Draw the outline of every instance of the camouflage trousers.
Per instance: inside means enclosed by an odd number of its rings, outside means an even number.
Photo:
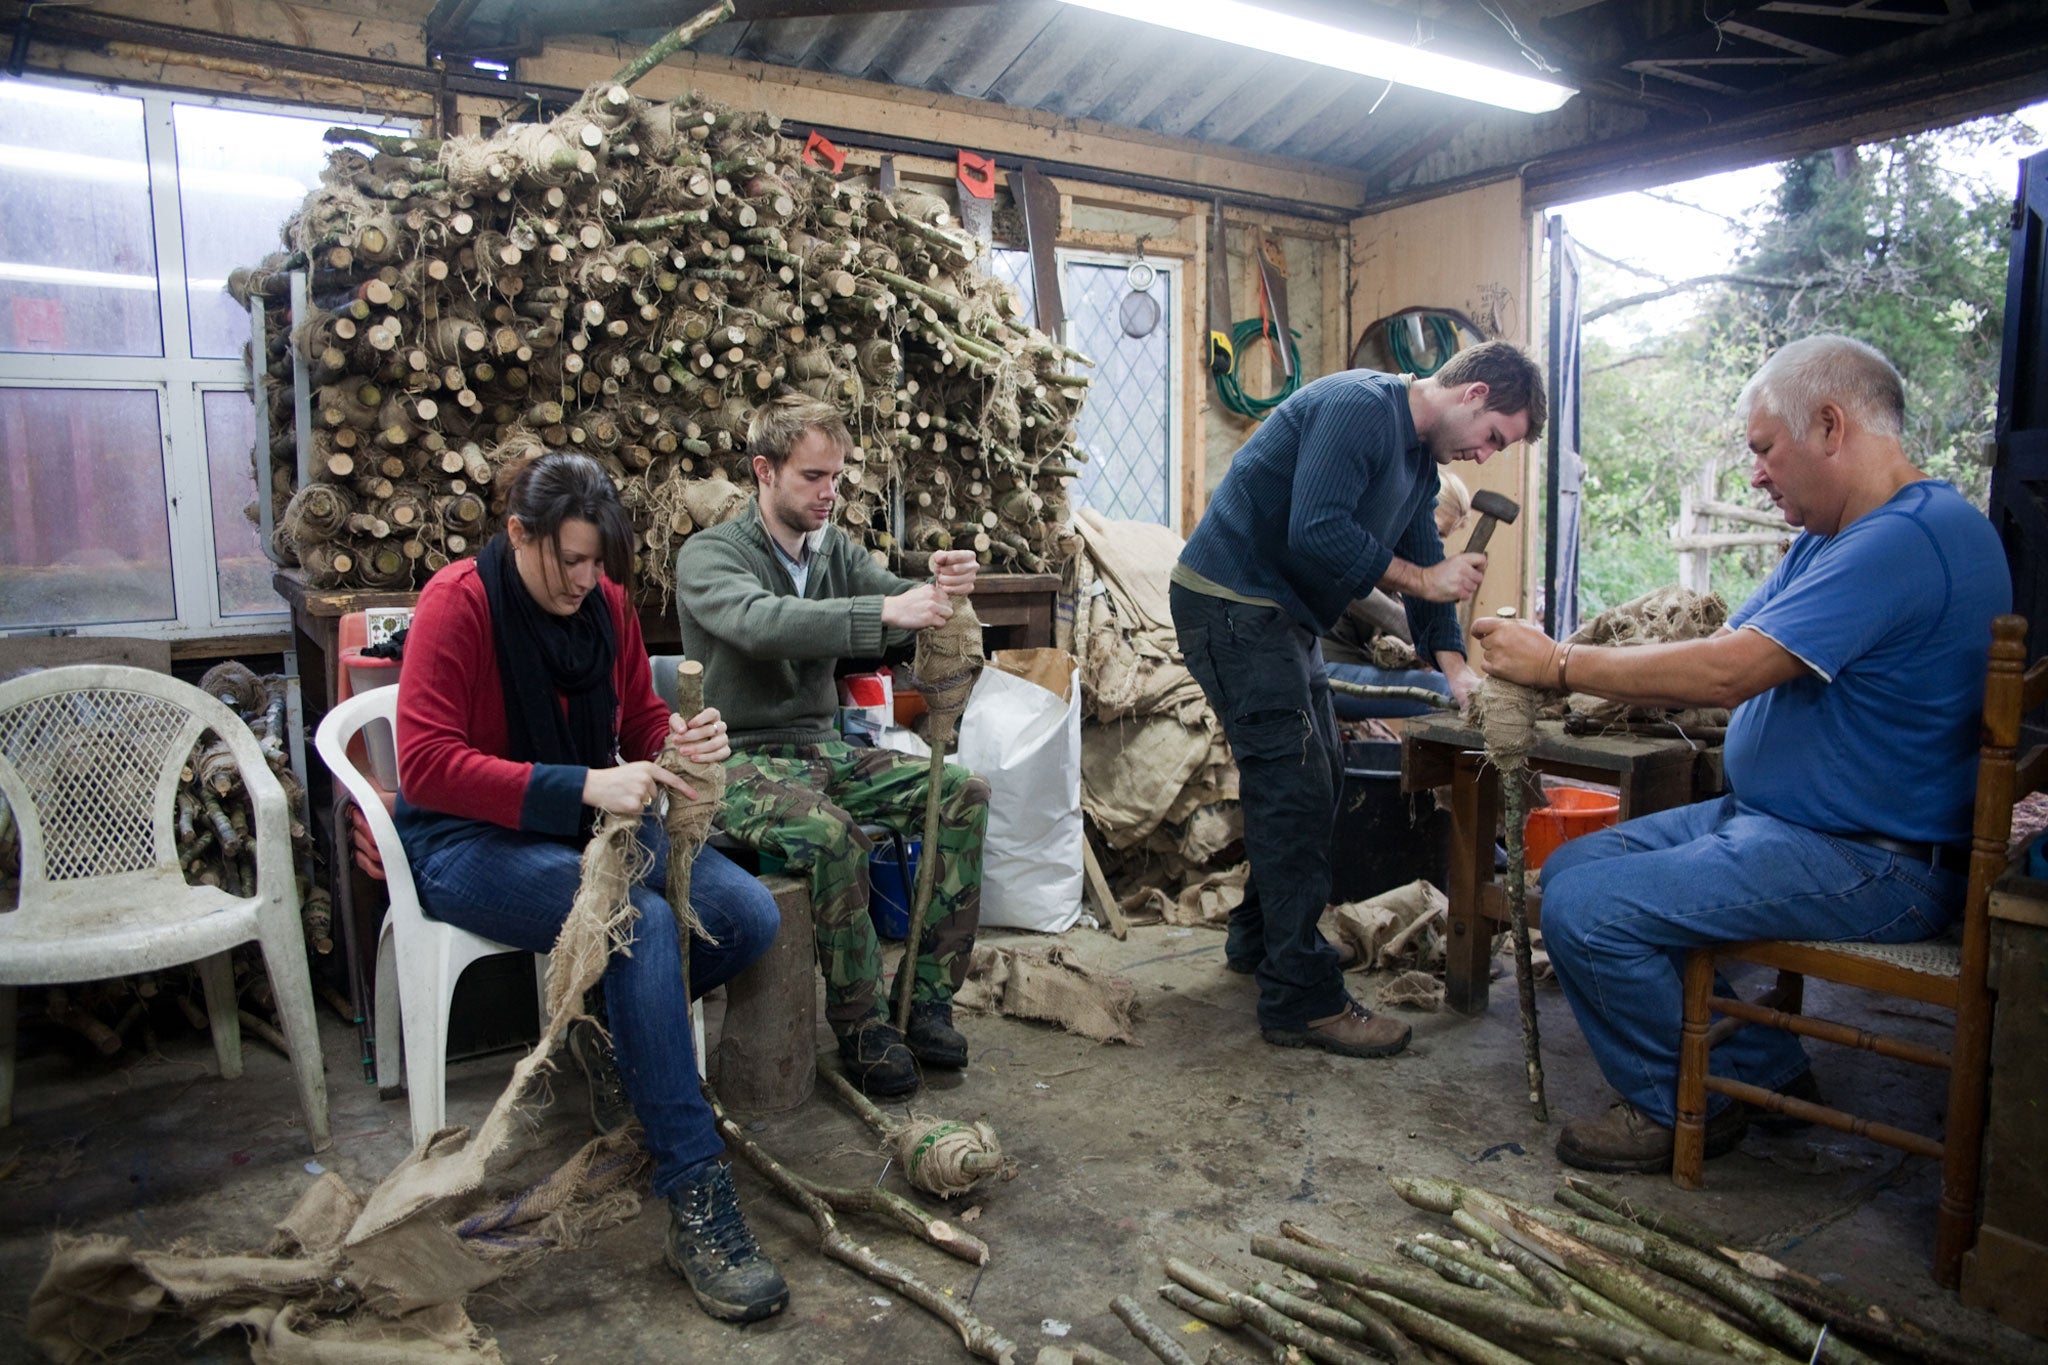
[[[765,745],[734,754],[726,763],[728,781],[720,825],[735,839],[760,851],[781,857],[792,874],[809,876],[817,955],[826,981],[827,1018],[837,1031],[862,1020],[876,1007],[881,974],[881,946],[869,915],[869,861],[874,847],[861,825],[880,825],[909,838],[922,838],[929,777],[929,760],[891,751],[831,742],[817,745]],[[946,1002],[965,977],[978,921],[990,787],[966,768],[948,764],[943,769],[940,828],[930,909],[915,957],[913,999]]]

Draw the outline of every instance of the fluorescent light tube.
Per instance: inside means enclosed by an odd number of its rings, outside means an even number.
[[[1065,0],[1070,4],[1274,54],[1324,65],[1375,78],[1526,113],[1544,113],[1558,108],[1578,92],[1572,87],[1267,9],[1243,0]]]

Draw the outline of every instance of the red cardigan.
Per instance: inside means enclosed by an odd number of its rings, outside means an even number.
[[[462,560],[437,572],[422,591],[407,638],[397,711],[396,734],[404,802],[424,816],[429,812],[561,836],[576,836],[583,814],[581,795],[587,769],[580,766],[518,763],[506,757],[509,747],[506,716],[488,600],[473,560]],[[621,587],[605,578],[599,585],[613,616],[618,649],[612,681],[620,703],[614,722],[622,762],[654,758],[666,740],[670,712],[653,689],[650,665],[639,623]],[[427,834],[426,821],[401,821],[401,832]]]

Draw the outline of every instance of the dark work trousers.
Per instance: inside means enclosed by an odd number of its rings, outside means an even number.
[[[1245,842],[1251,869],[1243,902],[1230,916],[1225,952],[1233,965],[1254,967],[1260,990],[1258,1017],[1262,1028],[1297,1029],[1343,1010],[1347,996],[1337,953],[1317,929],[1330,892],[1329,850],[1342,783],[1342,751],[1318,637],[1283,611],[1198,593],[1174,583],[1169,590],[1171,611],[1185,662],[1219,716],[1238,767]]]

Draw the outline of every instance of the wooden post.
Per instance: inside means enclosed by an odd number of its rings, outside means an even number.
[[[726,986],[727,1006],[710,1073],[721,1102],[732,1111],[779,1112],[797,1108],[810,1097],[816,1082],[817,990],[812,916],[807,884],[780,874],[762,877],[781,913],[781,927],[770,950]]]

